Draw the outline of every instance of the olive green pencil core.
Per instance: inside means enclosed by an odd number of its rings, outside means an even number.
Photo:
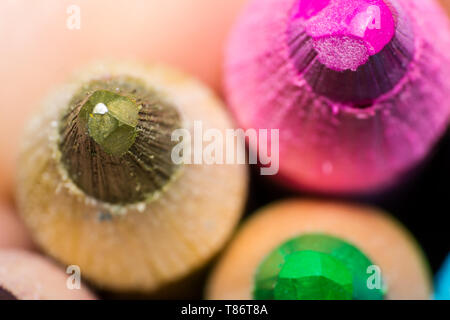
[[[172,131],[181,127],[181,118],[176,108],[159,96],[157,92],[147,87],[137,78],[125,77],[108,78],[91,81],[78,90],[72,99],[66,113],[60,121],[60,138],[59,147],[62,164],[72,181],[86,194],[98,200],[114,204],[129,204],[150,199],[175,177],[175,173],[179,166],[172,162],[171,151],[177,142],[171,140]]]
[[[87,122],[89,134],[107,153],[114,155],[120,156],[127,152],[135,141],[137,133],[137,127],[139,119],[139,107],[132,101],[128,98],[106,90],[100,90],[93,93],[86,102],[80,112],[80,116]]]

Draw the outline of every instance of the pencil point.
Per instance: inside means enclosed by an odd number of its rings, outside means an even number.
[[[371,275],[366,272],[373,263],[361,251],[349,243],[337,238],[322,234],[307,234],[292,239],[282,244],[270,253],[262,262],[255,275],[255,285],[253,294],[255,299],[296,300],[376,300],[383,299],[384,293],[382,288],[369,288],[367,279]]]
[[[291,19],[288,31],[290,57],[298,72],[315,92],[334,101],[354,105],[359,108],[371,105],[374,100],[393,89],[406,73],[414,54],[414,36],[407,17],[400,6],[393,2],[389,3],[381,0],[303,0],[298,2],[298,6]]]

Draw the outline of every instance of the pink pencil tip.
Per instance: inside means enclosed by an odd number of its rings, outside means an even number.
[[[360,66],[366,63],[370,56],[377,54],[391,41],[395,33],[395,23],[393,15],[389,7],[381,0],[301,0],[292,19],[300,19],[305,28],[306,32],[314,41],[314,47],[318,54],[319,61],[331,69],[338,71],[351,70],[355,71]]]

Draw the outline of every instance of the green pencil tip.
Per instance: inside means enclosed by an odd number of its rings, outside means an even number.
[[[330,236],[318,234],[310,234],[301,236],[285,242],[269,254],[260,265],[255,276],[255,285],[253,295],[255,299],[296,300],[374,300],[383,299],[384,293],[382,286],[372,286],[369,280],[373,275],[369,272],[373,264],[359,249],[344,241]]]

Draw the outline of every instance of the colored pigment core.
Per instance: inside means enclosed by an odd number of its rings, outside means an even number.
[[[110,154],[119,156],[127,152],[134,142],[136,138],[137,132],[136,128],[139,120],[139,107],[132,101],[128,98],[106,90],[98,90],[93,93],[86,102],[80,112],[80,116],[87,124],[89,135],[102,147],[104,151]]]
[[[318,55],[319,62],[333,70],[338,71],[350,70],[354,71],[360,66],[365,64],[370,57],[378,53],[391,41],[395,34],[395,23],[393,15],[390,9],[383,0],[300,0],[293,20],[300,19],[307,33],[313,40],[313,45]]]
[[[361,251],[354,246],[342,240],[331,236],[319,234],[310,234],[297,237],[284,243],[273,251],[263,260],[256,273],[253,297],[258,300],[371,300],[382,300],[385,294],[380,275],[370,272],[373,264]],[[376,279],[377,275],[380,279]]]
[[[375,104],[377,99],[393,90],[410,69],[410,64],[414,57],[416,44],[413,25],[401,6],[396,1],[368,0],[297,0],[286,30],[290,61],[297,71],[297,78],[293,79],[300,87],[305,83],[318,95],[327,99],[330,104],[337,102],[341,106],[357,109],[369,108]]]

